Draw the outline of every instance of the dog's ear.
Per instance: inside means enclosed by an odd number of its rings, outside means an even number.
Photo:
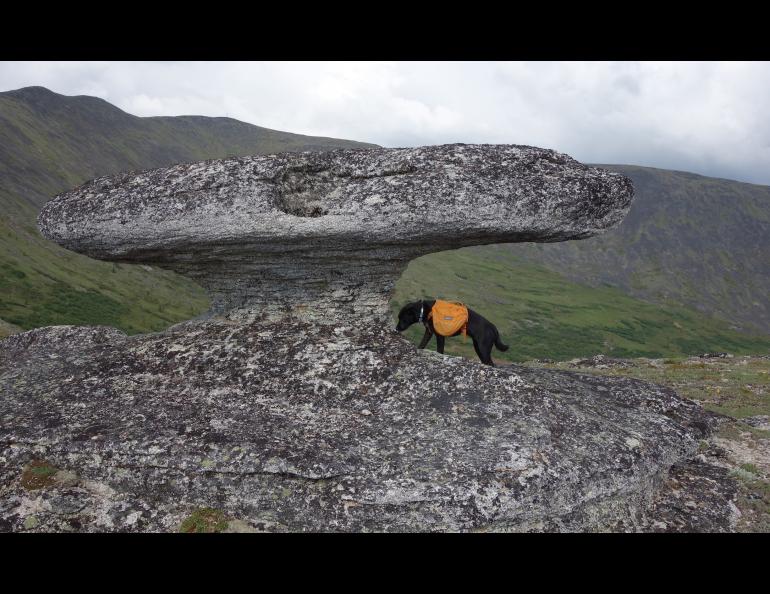
[[[398,314],[398,317],[399,321],[404,321],[404,319],[406,315],[410,308],[410,304],[405,304],[401,309]]]
[[[407,314],[413,312],[417,306],[419,302],[412,302],[408,303],[402,307],[399,313],[399,318],[401,318]]]

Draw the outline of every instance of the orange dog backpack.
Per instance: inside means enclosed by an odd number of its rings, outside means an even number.
[[[467,337],[468,310],[466,306],[458,302],[450,302],[437,299],[433,307],[428,315],[428,319],[432,319],[436,333],[442,336],[451,336],[462,329],[462,333]]]

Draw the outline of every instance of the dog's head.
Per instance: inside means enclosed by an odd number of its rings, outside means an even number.
[[[396,329],[399,333],[405,330],[411,325],[420,321],[421,301],[409,303],[401,309],[398,315],[398,322]],[[427,314],[427,312],[423,312],[423,316]]]

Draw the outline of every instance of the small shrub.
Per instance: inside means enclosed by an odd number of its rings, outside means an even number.
[[[743,467],[733,469],[730,473],[731,475],[739,479],[745,483],[749,483],[753,481],[757,478],[756,474],[743,468]]]
[[[745,463],[740,466],[740,468],[755,475],[759,475],[759,470],[756,465],[755,465],[751,463]]]

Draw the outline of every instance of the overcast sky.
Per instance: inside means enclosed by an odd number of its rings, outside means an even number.
[[[273,129],[371,142],[390,147],[462,142],[526,144],[556,149],[584,162],[627,163],[682,170],[770,185],[770,62],[687,63],[535,62],[345,62],[247,62],[75,62],[0,62],[0,91],[38,84],[65,95],[96,95],[138,116],[192,114],[230,117]]]

